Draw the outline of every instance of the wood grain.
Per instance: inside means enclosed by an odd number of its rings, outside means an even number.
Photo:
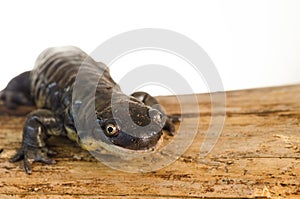
[[[14,164],[8,162],[8,158],[14,154],[21,142],[24,117],[32,108],[28,107],[22,107],[14,111],[7,110],[0,104],[0,148],[4,149],[0,156],[0,198],[30,198],[34,197],[45,198],[164,198],[266,198],[279,198],[283,197],[294,198],[300,198],[300,85],[227,92],[226,121],[221,135],[212,151],[204,158],[199,159],[199,149],[209,125],[211,118],[211,107],[210,96],[206,94],[197,95],[201,112],[198,133],[192,144],[184,154],[172,164],[162,169],[148,173],[127,173],[111,169],[94,159],[88,152],[84,151],[74,143],[62,137],[51,138],[48,145],[59,154],[54,159],[58,162],[54,165],[45,165],[34,162],[32,175],[26,175],[20,162]],[[174,96],[158,97],[168,113],[176,114],[179,110],[178,102]],[[183,120],[191,125],[198,120],[191,106],[187,113],[183,113]],[[172,140],[168,136],[165,141]],[[189,103],[188,99],[183,103]]]

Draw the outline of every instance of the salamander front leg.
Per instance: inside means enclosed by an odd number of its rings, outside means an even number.
[[[166,115],[164,111],[155,98],[149,94],[145,92],[136,92],[130,95],[141,101],[146,105],[150,106],[158,110],[163,114],[167,116],[167,118],[164,126],[163,129],[167,131],[169,135],[172,135],[172,137],[175,133],[175,128],[173,123],[181,121],[180,120],[179,118],[174,116],[174,117],[170,115]]]
[[[22,146],[18,151],[10,160],[10,162],[15,162],[20,160],[24,160],[24,168],[27,174],[29,174],[32,172],[31,169],[30,164],[35,161],[42,162],[48,164],[52,164],[56,162],[48,157],[51,155],[55,155],[56,153],[46,147],[46,140],[52,135],[60,135],[65,134],[65,132],[61,122],[59,118],[52,113],[51,111],[42,109],[38,109],[28,115],[25,124],[23,131],[23,135]]]

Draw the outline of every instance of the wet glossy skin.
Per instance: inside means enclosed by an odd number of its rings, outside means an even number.
[[[129,110],[128,109],[128,102],[126,102],[115,104],[113,110],[109,108],[104,111],[97,113],[98,122],[103,129],[107,136],[107,140],[114,144],[128,149],[139,150],[149,149],[154,147],[160,138],[162,134],[162,129],[164,125],[166,118],[163,114],[155,109],[150,108],[143,105],[143,103],[140,103],[129,101]],[[109,133],[109,127],[116,127],[115,134]],[[130,115],[128,117],[128,110]]]
[[[155,99],[147,93],[141,92],[135,93],[131,96],[126,96],[110,76],[108,69],[103,63],[96,62],[85,53],[78,48],[74,47],[62,47],[60,48],[50,48],[41,53],[36,62],[34,70],[23,73],[11,81],[5,90],[1,92],[0,97],[5,103],[7,107],[12,108],[22,104],[29,105],[34,103],[38,109],[29,114],[26,119],[23,132],[23,139],[21,147],[15,156],[11,158],[12,162],[23,159],[25,171],[31,174],[30,162],[37,161],[48,163],[54,163],[54,161],[47,156],[55,153],[47,148],[46,140],[49,136],[56,135],[65,135],[82,145],[81,141],[82,136],[78,136],[73,119],[80,117],[80,121],[89,121],[92,115],[96,115],[95,127],[92,134],[88,129],[82,138],[88,138],[94,142],[102,142],[132,150],[145,150],[156,147],[155,146],[161,137],[163,128],[171,134],[175,131],[172,123],[162,110]],[[80,92],[75,96],[73,92],[76,78],[79,68],[83,70],[83,78],[76,82]],[[96,81],[96,91],[94,99],[88,97]],[[95,103],[95,110],[88,111],[91,106],[91,103]],[[99,80],[99,74],[103,75]],[[151,108],[155,104],[155,109]],[[86,146],[81,147],[88,149]]]

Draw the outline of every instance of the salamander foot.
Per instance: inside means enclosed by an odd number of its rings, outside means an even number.
[[[56,152],[53,151],[48,149],[47,147],[41,147],[35,148],[37,147],[22,146],[18,151],[9,161],[12,162],[16,162],[22,160],[23,160],[24,164],[24,168],[27,174],[31,174],[32,172],[31,167],[30,165],[34,162],[41,162],[47,164],[52,164],[56,163],[56,161],[48,157],[49,156],[56,155]]]

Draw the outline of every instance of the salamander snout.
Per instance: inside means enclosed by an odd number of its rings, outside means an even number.
[[[163,127],[164,124],[166,120],[166,117],[159,111],[155,109],[151,109],[153,108],[149,109],[148,113],[152,121],[159,125],[159,126]]]

